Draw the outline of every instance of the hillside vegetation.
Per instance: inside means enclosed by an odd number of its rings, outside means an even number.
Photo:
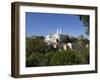
[[[54,50],[48,47],[44,41],[44,37],[42,36],[34,36],[32,37],[26,37],[26,67],[30,67],[41,66],[50,66],[65,65],[72,65],[85,64],[89,64],[89,47],[85,47],[87,43],[88,45],[89,43],[90,42],[86,39],[82,39],[82,38],[78,40],[77,38],[71,37],[69,39],[68,35],[67,38],[64,38],[68,40],[67,41],[65,40],[63,41],[70,42],[79,42],[82,46],[83,47],[82,50],[74,50],[68,49],[70,50],[65,50],[57,51],[59,50]]]

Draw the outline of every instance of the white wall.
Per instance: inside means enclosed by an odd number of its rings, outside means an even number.
[[[11,2],[16,1],[36,2],[50,3],[65,4],[70,4],[74,3],[72,4],[83,5],[88,5],[92,6],[92,5],[96,6],[95,5],[99,7],[99,15],[100,13],[100,6],[97,5],[100,5],[100,0],[0,0],[0,80],[16,80],[16,79],[11,77],[10,74],[11,74],[10,72],[11,68],[10,70],[11,66]],[[72,75],[56,76],[50,77],[46,77],[30,78],[23,78],[17,80],[34,80],[32,79],[37,80],[81,80],[79,79],[84,80],[100,80],[100,53],[99,55],[100,51],[99,49],[98,54],[98,66],[99,70],[97,74],[88,74]],[[98,34],[100,34],[99,29],[100,31],[100,27],[97,28],[99,28],[98,30]],[[99,20],[98,23],[100,20],[100,16],[98,16]],[[99,36],[98,41],[100,41],[100,37]],[[99,45],[100,48],[100,42],[98,43]],[[100,26],[100,22],[99,25],[97,26]]]

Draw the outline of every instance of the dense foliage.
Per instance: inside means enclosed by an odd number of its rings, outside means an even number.
[[[80,19],[83,23],[83,24],[86,29],[85,33],[86,33],[88,36],[90,31],[88,30],[90,30],[89,25],[89,16],[85,15],[80,15]]]
[[[60,51],[51,49],[52,48],[49,48],[53,46],[48,47],[44,41],[44,37],[42,36],[34,36],[32,37],[26,37],[26,65],[27,67],[42,66],[52,66],[56,65],[54,66],[59,65],[72,65],[76,64],[74,65],[79,64],[88,64],[89,62],[89,47],[87,47],[87,48],[83,46],[84,47],[81,51],[79,50],[70,50],[70,49],[65,51],[63,50]],[[81,39],[80,37],[79,42],[77,38],[67,36],[67,38],[65,35],[64,39],[65,37],[64,41],[66,41],[66,39],[71,42],[72,41],[76,41],[80,43],[82,45],[86,43],[84,42],[88,43],[88,42],[87,38],[86,41],[84,38],[84,41],[82,37]]]

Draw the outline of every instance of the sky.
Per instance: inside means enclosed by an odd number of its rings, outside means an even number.
[[[65,34],[76,37],[82,34],[85,36],[86,36],[85,34],[85,30],[86,30],[84,26],[83,27],[83,22],[81,21],[80,20],[78,15],[65,14],[61,14],[45,13],[40,13],[26,12],[26,36],[31,36],[35,35],[40,36],[45,36],[52,33],[56,33],[57,32],[57,28],[61,28],[63,34]]]

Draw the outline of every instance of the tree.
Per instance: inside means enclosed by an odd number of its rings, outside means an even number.
[[[29,53],[27,54],[34,52],[39,52],[44,53],[45,52],[45,48],[46,44],[44,41],[43,37],[41,36],[34,36],[30,37],[26,37],[26,53]]]
[[[86,29],[85,33],[88,35],[89,35],[89,16],[85,15],[80,15],[80,19],[83,23],[83,25],[84,25]]]
[[[85,48],[88,43],[89,45],[89,40],[82,35],[81,34],[78,38],[78,42],[81,46],[81,47]]]
[[[72,42],[77,42],[77,38],[76,38],[72,36],[71,35],[69,42],[74,43]]]
[[[61,35],[61,39],[63,43],[68,43],[70,40],[68,35]]]
[[[44,40],[44,36],[38,36],[34,35],[30,38],[35,39]]]

